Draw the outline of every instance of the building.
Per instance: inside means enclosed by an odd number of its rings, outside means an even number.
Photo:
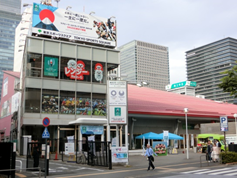
[[[3,80],[3,85],[1,91],[2,91],[1,95],[2,101],[0,105],[1,112],[0,123],[0,142],[3,141],[16,140],[17,132],[17,122],[16,124],[17,117],[13,122],[12,117],[17,110],[18,112],[18,108],[20,96],[20,92],[15,91],[18,89],[18,88],[20,80],[20,72],[4,71]]]
[[[197,83],[196,92],[197,95],[204,95],[208,99],[232,103],[234,102],[234,97],[229,94],[224,92],[217,86],[220,82],[220,79],[224,77],[224,75],[219,73],[232,68],[236,63],[237,58],[236,55],[237,50],[236,46],[237,44],[237,40],[233,38],[228,37],[221,40],[190,50],[186,52],[187,72],[187,79],[191,81],[195,81]]]
[[[161,90],[165,90],[165,86],[170,83],[169,68],[169,64],[168,47],[135,40],[119,47],[121,54],[121,61],[120,68],[121,74],[126,74],[128,75],[126,79],[130,82],[135,82],[137,83],[141,81],[145,81],[149,82],[149,88],[152,88]]]
[[[190,81],[185,81],[181,82],[172,84],[166,85],[166,91],[176,93],[182,94],[184,95],[195,96],[195,92],[196,82]]]
[[[2,88],[3,71],[13,71],[14,49],[15,33],[15,29],[19,23],[21,18],[21,0],[0,0],[0,91]],[[1,102],[1,97],[0,100]]]

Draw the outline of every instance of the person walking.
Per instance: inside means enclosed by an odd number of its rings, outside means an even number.
[[[207,153],[207,158],[208,162],[211,162],[212,146],[210,140],[208,140]]]
[[[212,149],[213,149],[212,154],[212,158],[214,163],[217,162],[218,162],[219,156],[219,149],[216,144],[215,142],[214,145]]]
[[[157,156],[157,154],[153,152],[153,149],[149,147],[151,146],[148,144],[147,143],[147,147],[146,152],[144,156],[147,156],[148,162],[149,160],[149,165],[147,171],[151,170],[150,169],[151,166],[153,171],[155,168],[155,167],[152,162],[154,161],[153,153],[154,154]]]

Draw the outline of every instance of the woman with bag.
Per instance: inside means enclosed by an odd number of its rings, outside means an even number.
[[[214,143],[212,154],[212,158],[213,162],[217,162],[217,161],[219,158],[219,149],[216,145],[216,143]]]
[[[147,171],[151,170],[150,169],[150,167],[154,168],[152,170],[156,169],[155,168],[152,162],[154,161],[153,153],[154,154],[157,156],[157,154],[153,152],[153,149],[149,147],[151,146],[148,144],[147,143],[147,147],[146,152],[144,156],[147,156],[147,160],[149,161],[149,165]]]

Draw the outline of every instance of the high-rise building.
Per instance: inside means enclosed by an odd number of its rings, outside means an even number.
[[[15,33],[15,29],[19,23],[21,19],[21,0],[0,0],[0,92],[2,91],[2,87],[3,71],[12,71],[13,69],[14,51]],[[0,100],[1,102],[1,97]]]
[[[120,47],[119,48],[121,52],[121,61],[120,65],[121,69],[121,74],[128,74],[126,80],[130,82],[137,82],[144,81],[149,82],[148,87],[154,89],[165,90],[165,86],[170,83],[169,66],[168,47],[163,46],[149,43],[140,41],[134,40]]]
[[[190,50],[186,52],[187,72],[187,79],[193,81],[197,82],[196,93],[198,95],[205,95],[205,98],[218,101],[222,101],[232,103],[234,102],[234,98],[228,93],[222,92],[224,91],[217,86],[221,81],[219,80],[225,76],[219,73],[232,68],[236,64],[237,56],[237,39],[228,37],[221,40]]]

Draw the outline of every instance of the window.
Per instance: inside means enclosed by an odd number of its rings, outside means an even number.
[[[95,82],[102,83],[106,83],[106,72],[105,63],[101,62],[93,62],[93,64],[92,68],[93,72],[92,81]]]
[[[25,93],[25,112],[28,113],[40,113],[40,96],[41,90],[39,89],[30,88],[26,88]]]
[[[92,94],[88,93],[77,92],[76,103],[76,114],[79,115],[91,115],[91,95]]]
[[[43,90],[42,95],[42,113],[54,114],[58,114],[58,91],[54,90]]]
[[[27,58],[26,75],[28,76],[37,77],[41,77],[41,68],[42,60],[42,56],[43,55],[39,54],[28,53]]]
[[[95,92],[92,96],[92,108],[93,112],[92,115],[95,115],[106,116],[106,95],[104,94],[95,94]]]
[[[58,60],[59,61],[58,57],[50,56],[44,56],[44,68],[43,75],[44,77],[55,78],[59,78],[58,75],[59,75],[58,73],[59,67],[58,62],[59,64]]]
[[[75,102],[76,104],[75,97],[75,92],[67,91],[61,91],[60,94],[60,113],[63,114],[75,114]]]

